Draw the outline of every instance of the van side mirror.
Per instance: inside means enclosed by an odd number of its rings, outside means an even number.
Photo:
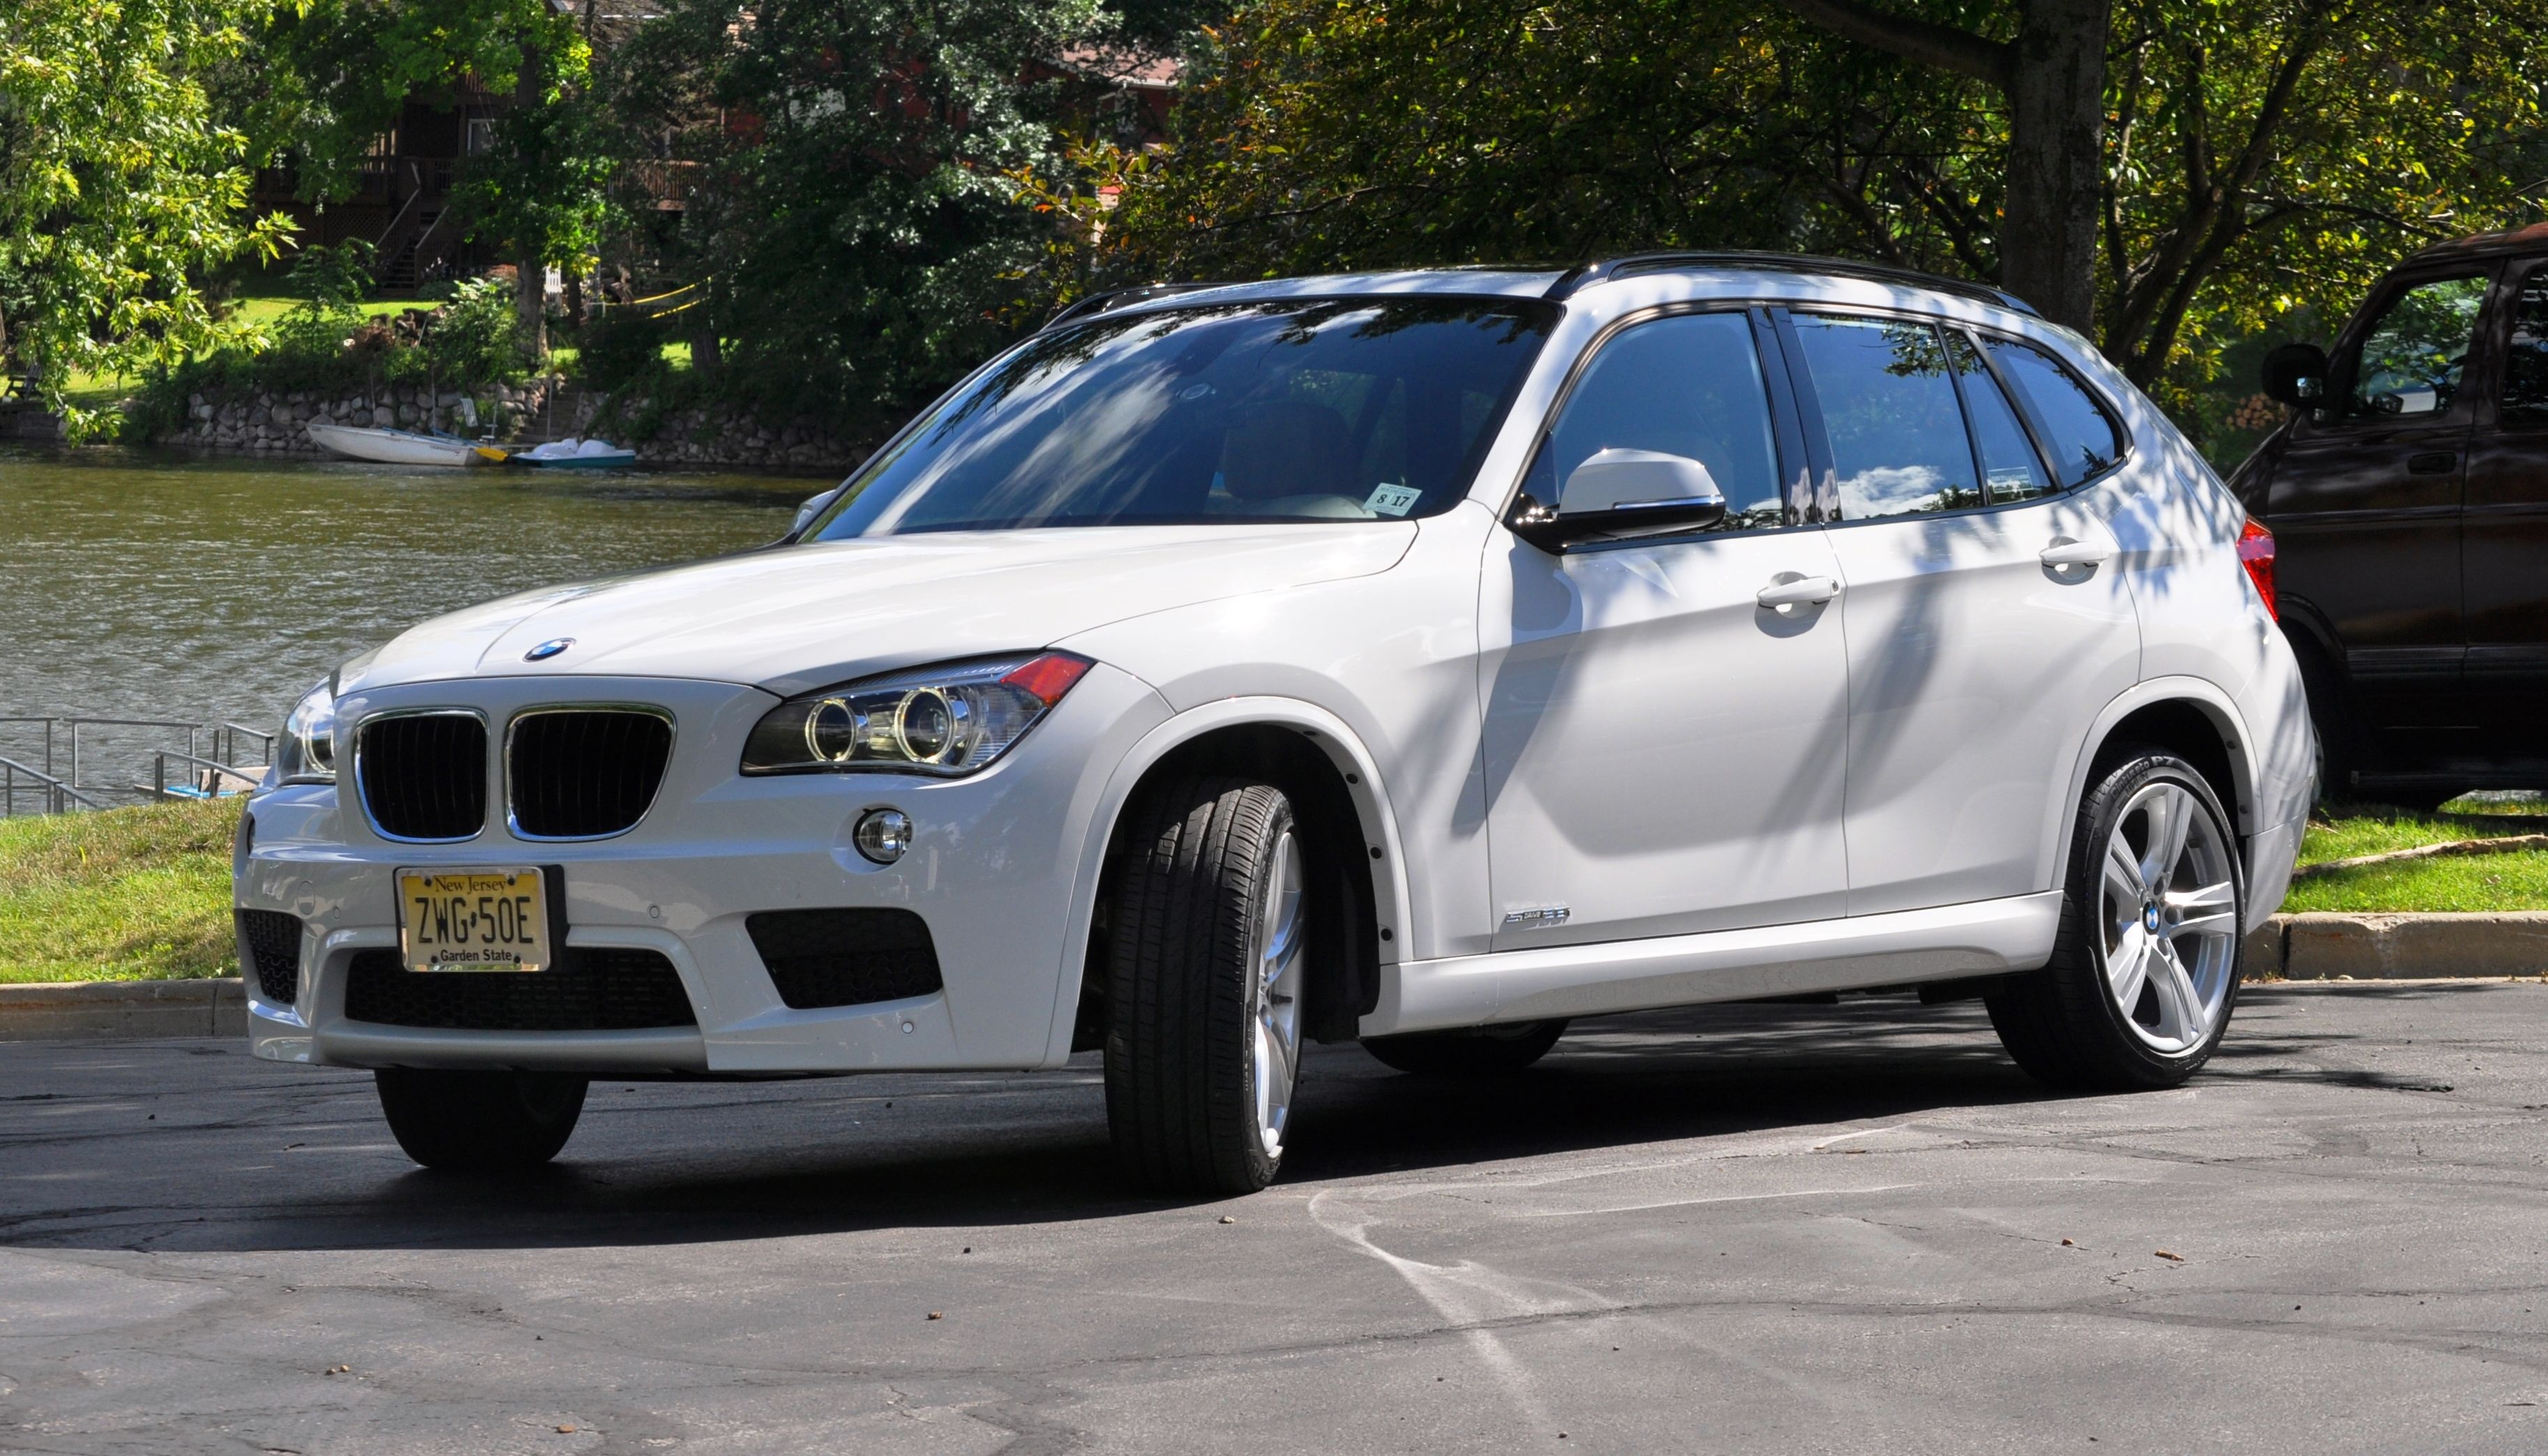
[[[2264,394],[2280,403],[2296,408],[2310,408],[2323,400],[2328,360],[2324,349],[2313,343],[2294,343],[2278,347],[2269,352],[2263,363],[2261,384]]]
[[[1507,523],[1514,532],[1541,549],[1556,550],[1580,541],[1618,538],[1702,527],[1720,522],[1727,510],[1725,500],[1704,463],[1684,456],[1626,448],[1608,448],[1588,457],[1569,474],[1556,508],[1522,496]]]

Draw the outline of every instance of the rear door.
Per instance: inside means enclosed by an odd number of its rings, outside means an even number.
[[[2336,638],[2359,712],[2391,762],[2428,759],[2473,734],[2472,716],[2462,694],[2461,477],[2475,404],[2465,386],[2493,265],[2395,278],[2385,288],[2330,365],[2330,401],[2296,423],[2270,489],[2266,511],[2278,542],[2279,589],[2319,615]]]
[[[2507,269],[2502,321],[2488,331],[2505,340],[2490,409],[2481,405],[2469,444],[2462,530],[2463,609],[2466,634],[2465,683],[2484,738],[2483,751],[2500,763],[2548,759],[2548,263],[2527,259]]]
[[[2138,677],[2139,631],[2129,590],[2111,563],[2117,543],[2070,488],[2115,466],[2122,450],[2111,419],[2048,354],[1924,319],[1797,312],[1783,321],[1800,369],[1805,434],[1838,518],[1826,530],[1841,568],[1850,677],[1846,827],[1853,916],[2002,897],[2038,891],[2046,802],[2063,792],[2088,721]],[[2069,419],[2059,456],[2037,446],[2054,435],[2022,422],[2086,408],[2086,420]],[[2034,405],[2048,384],[2072,393]]]

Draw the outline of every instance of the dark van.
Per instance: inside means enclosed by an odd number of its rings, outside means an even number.
[[[2322,751],[2321,793],[2428,808],[2469,789],[2548,787],[2548,224],[2432,246],[2408,258],[2381,282],[2329,350],[2296,343],[2267,356],[2263,389],[2294,413],[2231,477],[2232,490],[2276,537],[2280,620],[2300,659]]]

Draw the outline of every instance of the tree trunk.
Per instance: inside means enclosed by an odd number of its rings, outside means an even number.
[[[539,237],[515,238],[517,251],[517,307],[521,338],[529,357],[535,361],[546,358],[545,314],[545,249]],[[540,58],[535,46],[524,44],[513,98],[516,116],[526,114],[539,104],[541,88]]]
[[[2011,126],[1999,245],[2001,285],[2056,322],[2094,336],[2098,223],[2103,184],[2106,57],[2111,0],[2026,0],[2010,78]]]

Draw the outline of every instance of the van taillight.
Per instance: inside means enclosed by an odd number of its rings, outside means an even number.
[[[2244,523],[2236,544],[2238,559],[2258,592],[2270,616],[2279,619],[2275,575],[2276,545],[2272,531],[2250,517]]]

